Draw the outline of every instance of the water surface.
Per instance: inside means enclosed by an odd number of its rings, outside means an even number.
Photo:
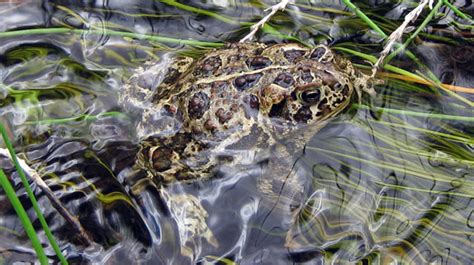
[[[149,179],[146,173],[132,169],[142,135],[136,128],[142,105],[121,100],[127,79],[147,63],[158,64],[179,54],[197,57],[212,47],[238,40],[248,33],[249,22],[257,21],[271,2],[213,1],[128,1],[100,2],[88,1],[72,3],[15,1],[0,4],[1,31],[60,28],[61,32],[42,30],[0,38],[0,120],[7,127],[17,152],[37,171],[70,214],[76,218],[84,235],[61,214],[37,185],[32,185],[47,220],[65,255],[71,263],[220,264],[320,264],[334,262],[467,264],[472,263],[474,217],[472,204],[474,180],[474,155],[473,94],[465,93],[452,94],[432,86],[423,85],[398,78],[384,78],[385,83],[376,87],[378,96],[372,100],[366,95],[334,119],[311,139],[289,175],[305,181],[305,192],[295,195],[283,185],[279,198],[270,199],[258,189],[258,178],[266,168],[259,164],[223,172],[214,178],[189,184],[178,183],[163,187]],[[269,27],[258,33],[255,40],[266,43],[299,42],[309,45],[320,43],[351,49],[376,56],[382,49],[381,37],[340,2],[299,1],[285,12],[277,13]],[[471,24],[444,7],[409,48],[419,60],[418,65],[402,54],[390,63],[412,73],[436,76],[442,83],[469,88],[474,86],[471,66],[474,62]],[[0,207],[0,260],[7,264],[17,261],[33,262],[36,256],[13,209],[2,192]],[[403,3],[370,1],[355,3],[387,33],[393,31],[413,6]],[[43,244],[47,242],[15,171],[7,159],[3,158],[0,163],[15,186],[39,233]],[[460,1],[453,3],[465,12],[474,14],[470,3]],[[346,53],[363,71],[366,61]],[[172,39],[137,38],[137,34],[167,37]],[[47,253],[52,261],[57,261],[52,248],[47,246]]]

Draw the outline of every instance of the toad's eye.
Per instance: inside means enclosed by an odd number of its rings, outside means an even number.
[[[297,93],[297,99],[302,103],[306,105],[313,105],[319,102],[320,101],[321,93],[319,89],[316,89],[312,90],[306,90],[299,93]]]
[[[342,89],[343,85],[340,83],[338,82],[334,84],[334,88],[337,90],[338,90]]]

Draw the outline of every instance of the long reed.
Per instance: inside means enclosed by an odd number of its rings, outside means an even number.
[[[2,136],[4,142],[9,152],[18,174],[23,184],[27,194],[31,202],[35,212],[47,237],[57,256],[62,264],[68,264],[67,260],[62,253],[57,242],[52,234],[48,225],[43,215],[39,206],[36,198],[30,186],[25,174],[23,170],[19,164],[17,159],[16,154],[11,143],[9,139],[5,128],[3,124],[0,124],[0,132]],[[37,252],[40,260],[43,260],[42,255],[44,255],[36,245]],[[24,224],[28,225],[28,221],[24,220],[24,215],[22,215],[23,220]],[[15,208],[16,211],[21,213],[21,208]],[[9,189],[8,185],[5,181],[6,186],[3,188]],[[19,204],[15,203],[14,207],[17,206]],[[29,234],[31,237],[31,230]],[[47,261],[43,264],[47,264]]]

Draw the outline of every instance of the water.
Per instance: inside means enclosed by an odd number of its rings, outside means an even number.
[[[312,264],[354,262],[472,264],[474,218],[473,209],[473,109],[468,104],[474,97],[469,93],[460,93],[456,96],[427,86],[391,77],[376,87],[378,96],[372,100],[366,97],[359,105],[355,99],[351,107],[318,132],[306,146],[304,154],[295,158],[296,163],[291,175],[305,182],[304,191],[296,194],[284,184],[279,198],[268,198],[258,187],[258,178],[266,167],[255,165],[221,172],[218,178],[186,184],[175,183],[163,189],[133,167],[141,136],[136,127],[139,116],[137,104],[125,104],[120,100],[126,80],[148,61],[161,62],[178,54],[198,56],[213,43],[239,40],[249,31],[245,22],[258,20],[263,13],[257,2],[223,1],[195,1],[184,4],[168,1],[79,2],[72,4],[48,2],[36,3],[19,1],[0,4],[2,19],[1,32],[46,27],[81,29],[73,33],[26,34],[0,39],[0,118],[8,130],[16,149],[40,175],[74,220],[66,220],[37,185],[32,185],[44,214],[63,252],[71,263],[104,263],[187,264],[191,263],[288,264],[295,263]],[[277,13],[272,27],[284,35],[276,36],[268,30],[257,35],[258,41],[272,43],[291,36],[309,45],[323,43],[376,55],[382,48],[379,37],[339,2],[306,1],[291,7],[284,13]],[[474,87],[470,66],[474,61],[469,24],[444,7],[410,49],[425,65],[418,65],[401,55],[391,63],[413,73],[429,74],[428,69],[444,83],[462,87]],[[0,198],[0,260],[7,265],[16,261],[33,262],[36,256],[13,209],[3,194]],[[411,6],[402,3],[370,1],[356,4],[388,32],[392,32]],[[0,159],[1,166],[10,177],[37,230],[41,230],[16,173],[7,159]],[[151,34],[175,38],[165,43],[156,40],[134,39],[129,36],[106,34],[107,30]],[[470,3],[459,2],[454,4],[472,15]],[[56,261],[52,247],[46,247],[47,255]],[[44,233],[39,231],[41,242],[48,244]],[[364,61],[353,56],[353,62],[367,65]],[[202,41],[185,44],[178,40]]]

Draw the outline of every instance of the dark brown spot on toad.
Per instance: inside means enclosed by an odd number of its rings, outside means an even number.
[[[166,84],[171,84],[177,81],[177,77],[178,78],[180,73],[177,69],[173,68],[169,68],[163,80],[163,83]]]
[[[216,112],[215,114],[217,117],[220,123],[222,124],[226,122],[232,118],[233,116],[232,112],[224,110],[223,108],[219,108]]]
[[[180,170],[176,172],[174,176],[175,177],[177,181],[184,181],[191,180],[196,178],[196,176],[192,174],[192,171],[188,170],[182,171],[184,170]]]
[[[336,105],[337,105],[341,104],[344,100],[344,97],[342,96],[340,97],[339,97],[334,101]]]
[[[243,102],[247,104],[253,109],[258,109],[259,107],[259,101],[258,97],[252,94],[248,95],[243,99]]]
[[[334,86],[338,81],[335,76],[327,72],[318,72],[318,77],[321,78],[323,84],[326,85],[330,86]]]
[[[328,102],[326,98],[323,98],[318,106],[318,109],[322,110],[315,115],[319,116],[324,116],[330,113],[331,112],[331,108],[327,105]]]
[[[211,121],[213,120],[208,119],[204,124],[204,128],[207,130],[212,132],[217,129],[217,126]]]
[[[347,85],[345,85],[342,91],[343,95],[348,96],[349,94],[349,86]]]
[[[271,65],[272,63],[272,62],[269,58],[262,56],[256,56],[256,57],[248,59],[246,63],[247,63],[248,67],[253,70],[261,69]]]
[[[226,74],[230,74],[244,71],[245,69],[246,68],[240,65],[236,66],[226,67],[221,71]]]
[[[234,80],[234,84],[237,89],[240,90],[245,90],[249,88],[255,84],[261,76],[261,74],[247,74],[249,75],[245,75],[238,77]]]
[[[291,86],[294,82],[294,81],[291,75],[287,73],[280,73],[276,78],[274,81],[274,83],[282,87],[287,88]]]
[[[222,64],[221,60],[219,56],[212,56],[203,61],[201,66],[202,67],[198,68],[197,75],[201,74],[205,76],[209,76],[213,74]]]
[[[326,98],[323,98],[320,103],[319,102],[318,108],[324,108],[326,106],[327,102],[328,102]]]
[[[198,92],[191,98],[188,104],[188,111],[190,118],[196,119],[202,117],[209,107],[209,98],[206,94],[202,92]]]
[[[163,108],[169,116],[170,115],[174,114],[178,111],[177,110],[176,106],[171,105],[167,104],[166,103],[163,107]]]
[[[219,95],[225,92],[225,87],[226,89],[227,83],[224,81],[215,81],[217,82],[213,82],[211,86],[211,95]]]
[[[320,61],[319,60],[326,54],[326,48],[322,47],[318,47],[311,53],[310,58],[316,60]]]
[[[305,52],[304,50],[288,50],[284,52],[284,56],[289,62],[293,62],[297,59],[303,56],[304,56]]]
[[[313,114],[311,110],[308,106],[303,106],[295,113],[293,117],[295,121],[301,122],[305,122],[305,124],[308,120],[312,119]]]
[[[230,110],[234,112],[238,110],[238,104],[235,103],[231,104],[230,109]]]
[[[313,79],[313,77],[311,73],[311,68],[306,66],[304,66],[299,68],[300,72],[301,79],[306,82],[311,82]]]
[[[168,148],[164,147],[160,147],[155,150],[152,155],[152,165],[154,169],[161,172],[167,170],[171,168],[171,164],[170,158],[172,154],[172,150]]]
[[[245,76],[240,76],[235,79],[234,83],[237,88],[241,88],[245,86],[247,82]]]
[[[254,53],[255,55],[259,55],[263,52],[263,48],[256,48],[255,50],[254,48]]]

